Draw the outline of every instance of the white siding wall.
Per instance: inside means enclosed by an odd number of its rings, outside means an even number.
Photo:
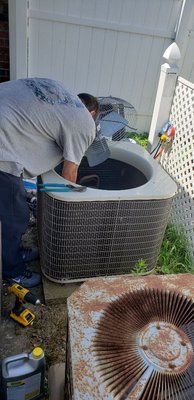
[[[142,131],[148,131],[150,126],[151,118],[162,60],[162,54],[175,38],[175,31],[182,5],[182,0],[29,0],[28,21],[28,76],[41,76],[54,78],[62,81],[76,92],[87,91],[99,96],[109,95],[121,97],[131,102],[138,112],[138,129]],[[19,70],[16,77],[20,77]]]
[[[182,67],[180,72],[181,76],[190,81],[193,83],[194,83],[194,24],[192,28],[192,29],[189,33],[187,44],[185,57],[184,58],[182,62]]]

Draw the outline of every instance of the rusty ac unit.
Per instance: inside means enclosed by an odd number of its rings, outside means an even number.
[[[101,278],[90,280],[82,285],[68,300],[69,339],[68,344],[68,352],[69,364],[67,389],[69,393],[69,398],[76,400],[122,400],[126,399],[135,400],[194,400],[194,275],[184,275],[133,277]]]

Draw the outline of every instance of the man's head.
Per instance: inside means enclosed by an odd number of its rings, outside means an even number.
[[[92,167],[101,163],[105,161],[110,155],[110,151],[107,144],[106,139],[101,137],[100,130],[100,124],[97,125],[96,133],[96,137],[93,142],[87,150],[85,154],[87,158],[90,167]],[[81,93],[77,95],[86,107],[92,116],[95,121],[97,119],[100,107],[99,103],[97,98],[87,93]]]
[[[91,114],[94,120],[97,118],[99,111],[99,103],[97,98],[87,93],[81,93],[77,95],[83,103]]]

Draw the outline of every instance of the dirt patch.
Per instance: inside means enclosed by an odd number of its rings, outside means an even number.
[[[22,329],[17,326],[16,331],[16,336],[20,335],[22,342],[23,340],[23,336],[26,343],[27,348],[32,349],[38,345],[44,349],[47,367],[56,363],[65,362],[66,354],[66,306],[61,304],[62,305],[48,306],[40,306],[40,308],[35,310],[36,319],[32,325],[26,329]]]
[[[55,305],[44,305],[44,299],[42,285],[30,290],[41,300],[42,305],[34,307],[33,305],[29,304],[24,305],[35,313],[36,318],[32,325],[25,327],[23,327],[9,317],[10,312],[14,304],[15,300],[14,295],[8,293],[8,285],[3,285],[3,297],[2,301],[3,305],[2,314],[2,321],[0,329],[1,341],[0,355],[1,359],[5,357],[23,352],[31,352],[35,346],[39,346],[43,348],[45,355],[47,368],[51,365],[56,363],[65,362],[66,356],[66,339],[67,313],[65,299],[63,303]],[[23,240],[24,245],[29,247],[33,246],[37,246],[37,235],[36,222],[32,216],[29,228],[24,237]],[[28,264],[28,266],[31,270],[40,272],[40,265],[38,261]]]

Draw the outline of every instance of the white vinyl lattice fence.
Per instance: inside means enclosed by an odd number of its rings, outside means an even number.
[[[161,158],[161,163],[164,168],[174,179],[178,185],[178,193],[173,202],[171,218],[175,225],[184,229],[193,256],[194,258],[194,85],[180,77],[178,77],[172,104],[170,116],[170,120],[173,124],[175,128],[175,137],[170,151],[163,154]]]

